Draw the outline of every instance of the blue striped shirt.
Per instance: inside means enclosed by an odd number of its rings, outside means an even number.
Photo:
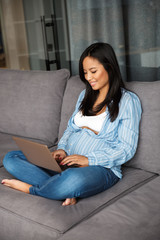
[[[80,104],[84,97],[85,90],[82,91],[79,97],[76,105],[75,110],[70,119],[68,123],[68,126],[58,144],[58,149],[62,149],[69,155],[77,154],[82,155],[87,157],[90,165],[100,165],[104,167],[109,168],[120,178],[122,178],[121,165],[131,159],[135,154],[138,142],[139,132],[139,125],[141,117],[142,110],[140,101],[138,97],[134,93],[122,89],[122,96],[119,105],[119,113],[115,121],[111,123],[109,116],[108,108],[106,106],[106,118],[100,131],[98,135],[97,135],[91,130],[85,128],[83,129],[77,126],[74,122],[74,116],[78,113]]]

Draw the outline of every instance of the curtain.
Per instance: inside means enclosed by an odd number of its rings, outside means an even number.
[[[11,0],[5,1],[7,0],[1,0],[0,3],[0,10],[1,24],[4,43],[4,47],[5,57],[6,66],[5,67],[13,69],[20,69],[25,70],[23,69],[29,70],[30,68],[29,60],[28,55],[28,46],[26,34],[25,19],[24,17],[23,4],[22,0],[13,1]]]
[[[112,45],[116,53],[120,67],[123,79],[126,81],[155,81],[160,79],[160,0],[79,0],[66,0],[67,15],[69,34],[70,53],[72,74],[78,74],[78,65],[79,57],[86,47],[95,42],[106,42]]]

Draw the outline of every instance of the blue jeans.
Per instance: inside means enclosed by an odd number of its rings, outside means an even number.
[[[29,190],[31,194],[40,196],[51,199],[58,200],[63,200],[67,198],[85,198],[94,195],[103,191],[109,188],[118,182],[119,178],[109,169],[105,168],[101,166],[92,166],[77,168],[69,168],[63,172],[59,173],[49,170],[44,169],[34,165],[28,162],[26,158],[21,151],[14,151],[7,153],[3,160],[3,164],[6,170],[12,175],[16,178],[22,181],[32,185]]]

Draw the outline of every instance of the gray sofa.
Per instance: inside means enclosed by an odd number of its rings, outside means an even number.
[[[127,83],[127,87],[137,93],[141,100],[143,109],[143,113],[140,128],[140,135],[138,148],[136,154],[133,159],[123,166],[123,179],[118,182],[114,187],[102,193],[89,198],[79,200],[77,204],[73,206],[63,207],[61,201],[56,201],[30,195],[11,189],[0,184],[0,240],[52,240],[56,239],[67,240],[80,240],[84,239],[91,240],[156,240],[160,239],[160,132],[160,81],[154,82],[133,82]],[[0,70],[0,180],[13,177],[5,171],[2,161],[4,156],[8,151],[17,149],[16,145],[12,139],[12,135],[20,136],[35,141],[47,144],[51,151],[56,148],[57,141],[62,135],[67,125],[68,120],[74,109],[75,104],[79,94],[84,87],[78,76],[69,77],[69,71],[65,69],[53,72],[37,71]]]

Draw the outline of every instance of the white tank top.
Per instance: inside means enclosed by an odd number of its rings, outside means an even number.
[[[104,112],[98,115],[92,116],[83,116],[81,111],[80,111],[75,115],[74,119],[74,123],[79,127],[87,127],[97,132],[100,132],[101,129],[106,116],[106,112]]]

